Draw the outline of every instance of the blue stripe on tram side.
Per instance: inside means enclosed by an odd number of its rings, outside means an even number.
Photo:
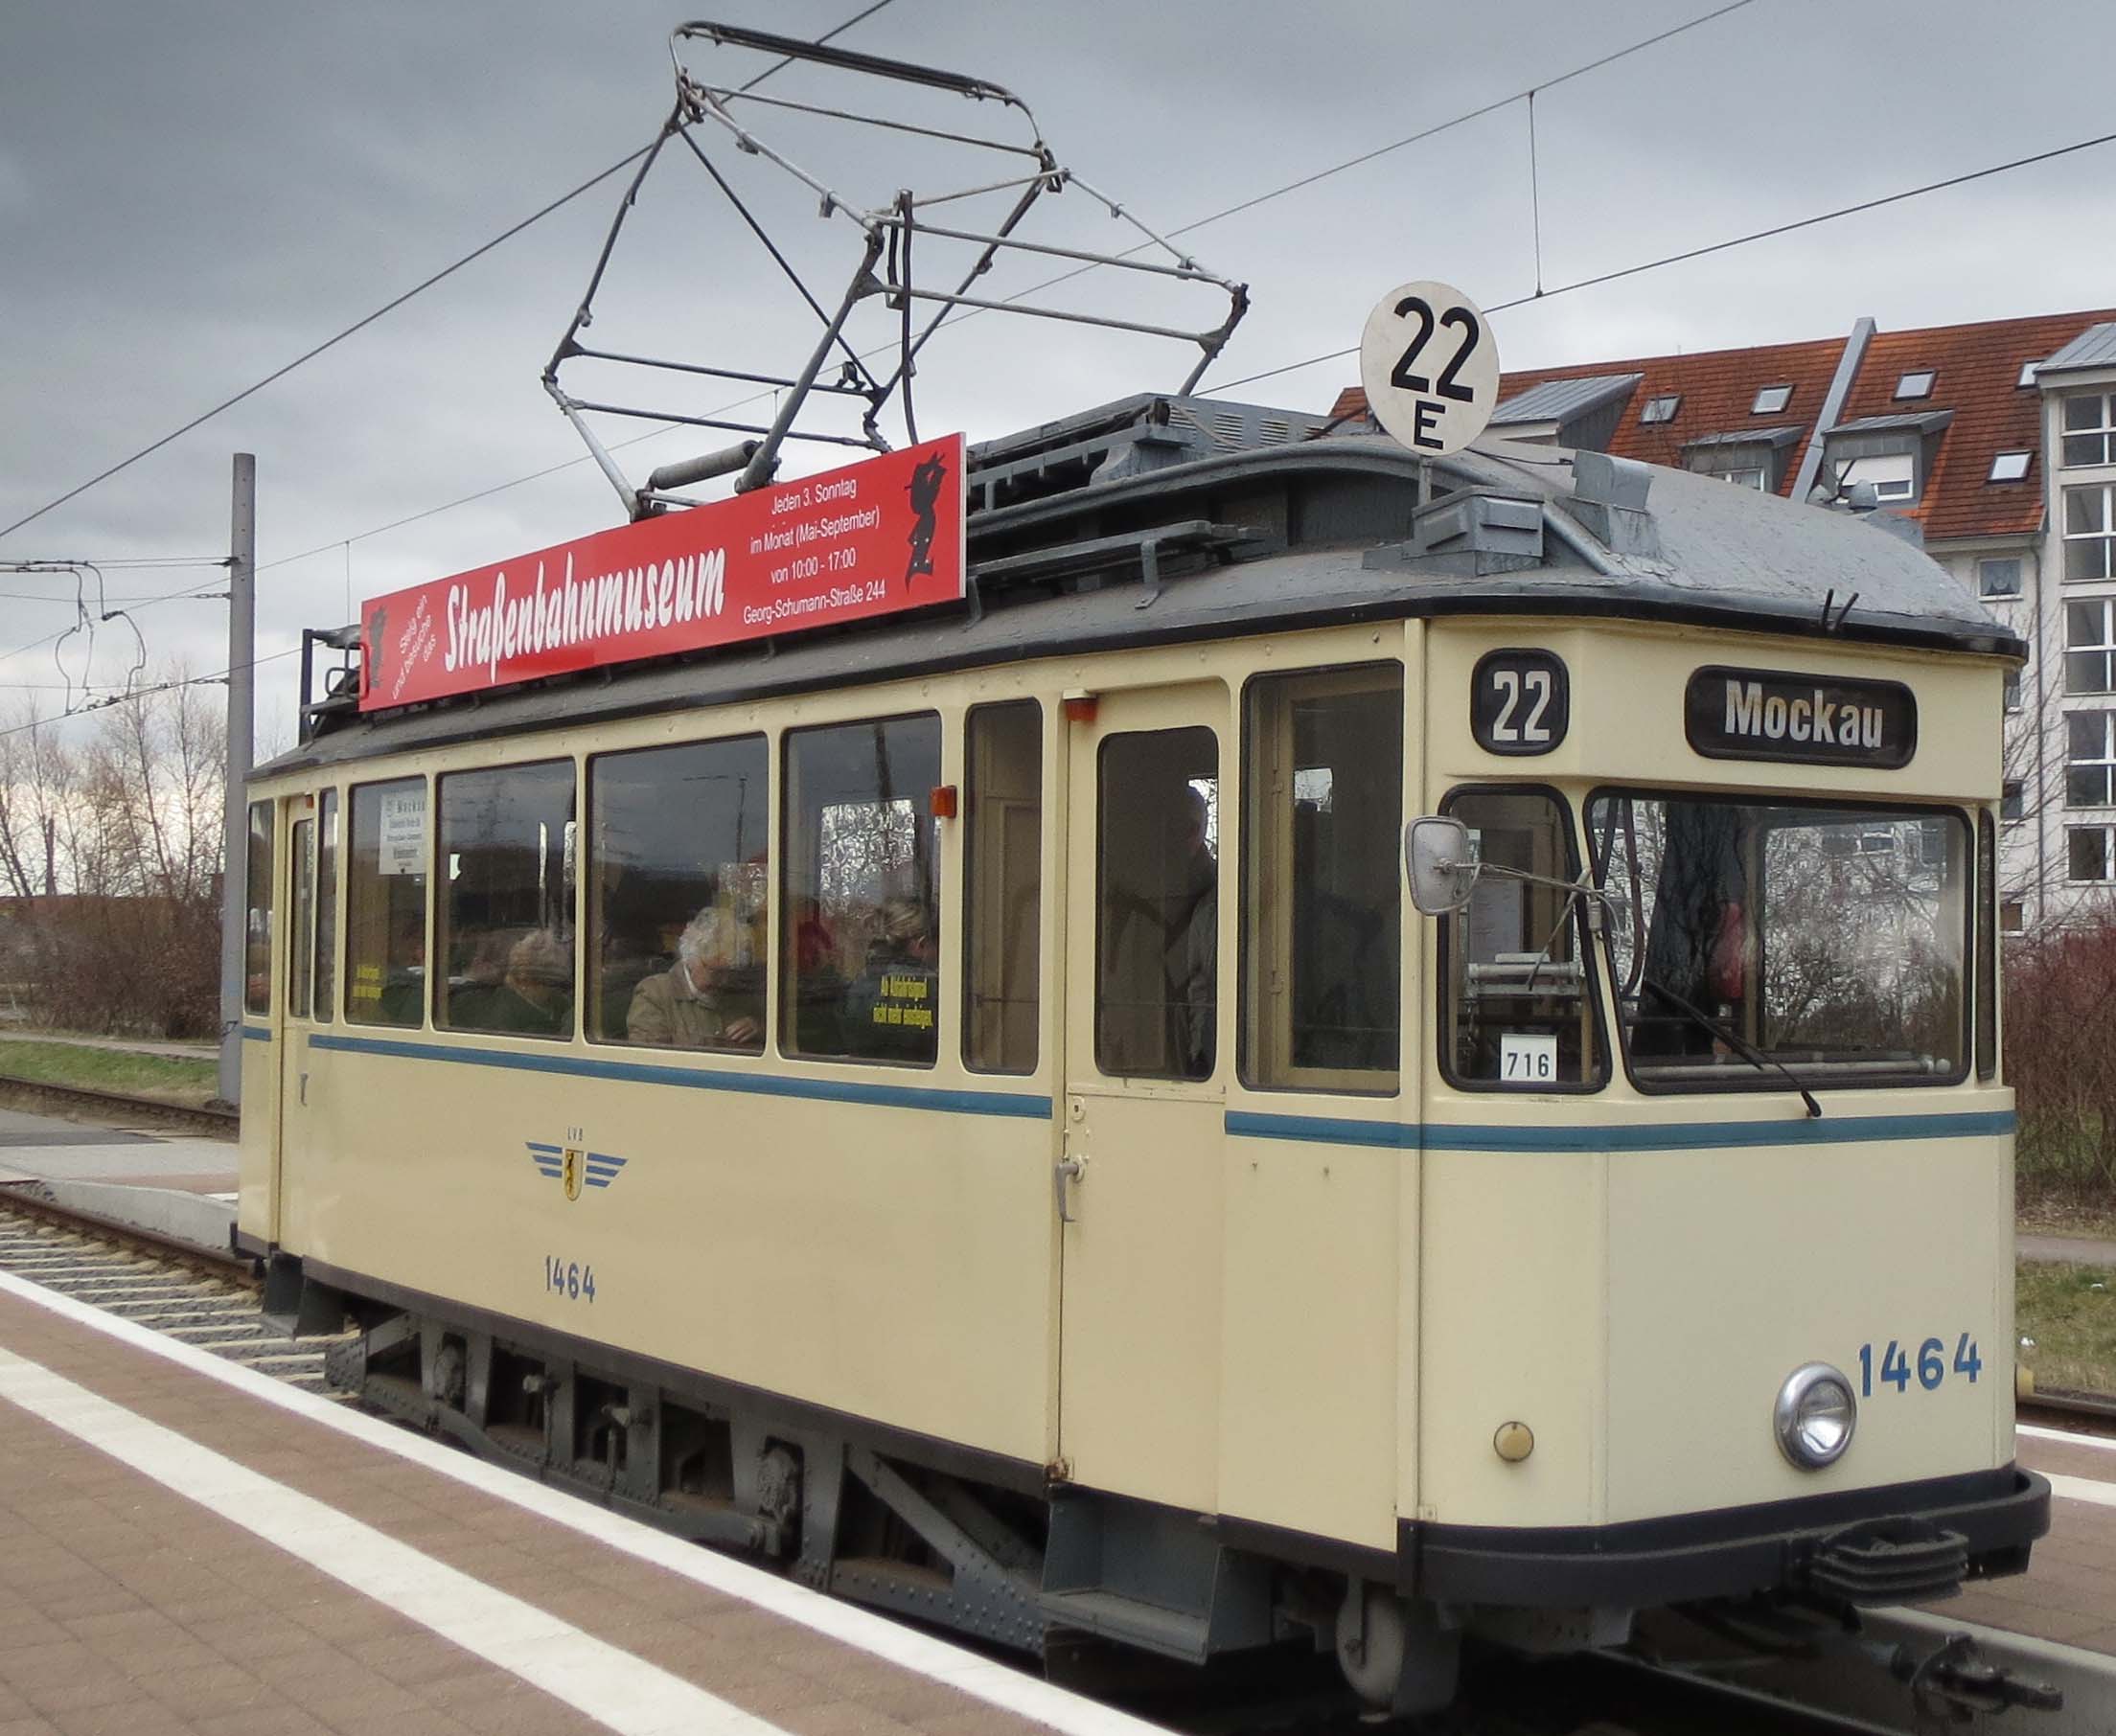
[[[586,1058],[567,1053],[540,1054],[458,1047],[426,1042],[318,1033],[309,1039],[312,1048],[585,1078],[952,1113],[1049,1120],[1052,1105],[1047,1095],[843,1082]]]
[[[2000,1135],[2014,1131],[2012,1111],[1980,1111],[1714,1122],[1578,1126],[1418,1125],[1229,1111],[1224,1121],[1230,1136],[1388,1148],[1477,1153],[1539,1153],[1702,1150],[1778,1145],[1815,1145]]]
[[[273,1034],[268,1027],[244,1024],[241,1028],[241,1036],[243,1040],[268,1042],[272,1040]]]

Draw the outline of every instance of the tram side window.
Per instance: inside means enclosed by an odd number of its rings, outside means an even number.
[[[446,775],[438,781],[439,859],[446,879],[435,949],[445,970],[436,985],[436,1024],[445,1029],[547,1038],[569,1038],[573,1031],[575,823],[574,765],[565,760]]]
[[[270,802],[256,802],[249,806],[246,857],[246,897],[244,964],[244,1008],[253,1015],[270,1012],[270,960],[273,913],[273,810]]]
[[[1564,889],[1492,877],[1480,877],[1468,905],[1441,920],[1442,1064],[1450,1083],[1471,1089],[1591,1089],[1603,1084],[1607,1070],[1590,968],[1580,939],[1580,912]],[[1472,790],[1452,796],[1442,811],[1465,823],[1477,860],[1569,881],[1578,871],[1565,806],[1552,795],[1531,790]]]
[[[337,916],[336,866],[338,854],[338,795],[334,789],[322,791],[318,799],[316,872],[314,901],[314,992],[313,1016],[318,1022],[328,1023],[333,1019]]]
[[[964,969],[964,1060],[972,1070],[1023,1074],[1033,1071],[1037,1062],[1040,1009],[1039,953],[1042,829],[1042,717],[1035,700],[975,707],[966,724]]]
[[[1212,1076],[1216,1055],[1219,806],[1218,740],[1208,727],[1111,734],[1102,743],[1098,796],[1095,1058],[1099,1071],[1111,1075],[1203,1080]]]
[[[935,714],[794,730],[785,737],[779,1017],[782,1047],[791,1055],[932,1064],[937,1054],[938,975],[937,822],[931,815],[931,792],[940,780],[940,722]]]
[[[586,1024],[591,1040],[755,1053],[763,1050],[768,884],[768,746],[763,736],[598,755],[588,765],[590,831]]]
[[[1403,685],[1400,665],[1255,678],[1246,690],[1244,728],[1243,1074],[1252,1085],[1392,1093],[1398,1084]]]
[[[346,929],[346,1017],[352,1022],[416,1028],[424,1022],[427,889],[427,792],[424,779],[414,778],[356,787],[350,791]]]
[[[288,1016],[305,1019],[310,1015],[313,932],[312,918],[312,889],[314,871],[314,820],[302,818],[290,828],[291,875],[288,947]]]

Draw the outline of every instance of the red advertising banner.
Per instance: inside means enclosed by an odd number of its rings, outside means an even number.
[[[955,434],[835,470],[661,515],[372,600],[362,605],[360,710],[371,711],[626,661],[732,644],[959,599],[965,588],[964,437]]]

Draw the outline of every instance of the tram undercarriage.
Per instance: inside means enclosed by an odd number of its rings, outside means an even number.
[[[770,1564],[815,1589],[1034,1656],[1058,1679],[1104,1682],[1138,1677],[1140,1653],[1192,1667],[1275,1650],[1330,1653],[1360,1698],[1401,1714],[1435,1709],[1456,1698],[1465,1639],[1518,1655],[1553,1656],[1626,1646],[1636,1611],[1622,1607],[1528,1608],[1453,1603],[1402,1594],[1397,1565],[1355,1549],[1331,1565],[1323,1540],[1305,1540],[1317,1560],[1240,1546],[1226,1535],[1246,1527],[1067,1485],[1060,1467],[977,1476],[965,1452],[934,1441],[925,1456],[833,1413],[791,1414],[786,1406],[670,1369],[676,1383],[615,1368],[607,1348],[406,1307],[310,1277],[299,1260],[275,1254],[268,1267],[264,1309],[297,1336],[357,1328],[327,1356],[326,1378],[375,1409],[502,1465],[682,1538]],[[1860,1606],[1937,1595],[2007,1561],[1965,1559],[1961,1537],[1913,1519],[1844,1528],[1774,1591],[1681,1605],[1691,1621],[1758,1656],[1844,1651],[1816,1640],[1826,1630],[1855,1642]],[[1830,1568],[1849,1560],[1878,1575],[1863,1588]],[[1949,1661],[1999,1694],[1973,1659]]]

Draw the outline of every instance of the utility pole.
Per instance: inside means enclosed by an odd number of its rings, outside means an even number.
[[[221,1037],[218,1077],[218,1095],[232,1106],[241,1103],[242,1029],[244,1008],[247,902],[247,821],[246,780],[253,757],[254,714],[252,675],[254,657],[255,456],[237,452],[233,458],[229,609],[220,984]]]

